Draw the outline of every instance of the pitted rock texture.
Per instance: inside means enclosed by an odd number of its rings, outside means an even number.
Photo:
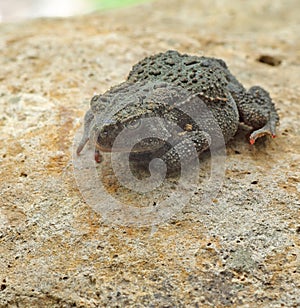
[[[299,1],[221,2],[171,0],[151,2],[134,7],[66,19],[42,19],[13,24],[0,24],[0,127],[1,131],[0,148],[0,307],[86,307],[148,306],[288,307],[298,307],[300,296],[300,202],[299,162],[300,156],[299,118],[300,114],[299,49]],[[226,172],[221,190],[213,201],[214,205],[202,204],[201,184],[183,211],[161,225],[141,228],[108,224],[85,201],[80,193],[73,174],[72,153],[74,135],[82,124],[81,120],[94,92],[101,93],[124,80],[133,64],[146,56],[173,48],[183,53],[222,58],[246,88],[257,83],[267,89],[276,103],[281,121],[275,140],[258,140],[254,146],[249,145],[245,137],[250,129],[241,125],[236,139],[232,140],[227,147]],[[106,189],[124,201],[140,206],[150,201],[153,206],[165,193],[158,189],[155,199],[149,194],[139,197],[120,187],[106,158],[101,167]],[[269,65],[270,61],[260,61],[262,56],[280,60],[278,65]],[[201,162],[209,167],[210,157],[205,157]]]

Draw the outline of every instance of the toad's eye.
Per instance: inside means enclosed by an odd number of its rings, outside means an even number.
[[[129,129],[136,129],[140,126],[141,122],[141,120],[139,119],[135,119],[137,120],[133,120],[133,121],[126,124],[126,127]]]
[[[94,95],[91,100],[91,102],[96,102],[98,100],[99,96],[100,95]]]

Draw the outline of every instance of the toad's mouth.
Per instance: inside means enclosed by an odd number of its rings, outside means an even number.
[[[120,153],[138,153],[142,154],[143,153],[147,153],[155,151],[161,148],[163,146],[161,145],[154,146],[154,145],[147,147],[137,147],[135,146],[131,148],[122,147],[118,147],[112,146],[114,147],[106,146],[102,145],[98,143],[96,143],[96,149],[99,151],[106,153],[113,153],[111,152]]]
[[[102,146],[98,144],[96,144],[96,149],[102,152],[113,152],[113,149],[111,148]],[[119,150],[116,152],[121,152],[122,150],[119,151]],[[115,150],[114,151],[115,153]]]
[[[102,145],[98,143],[96,143],[96,149],[102,152],[110,153],[113,152],[131,152],[131,150],[125,147],[114,147]]]

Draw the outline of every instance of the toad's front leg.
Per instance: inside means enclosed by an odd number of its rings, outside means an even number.
[[[76,151],[77,155],[79,155],[88,141],[90,140],[90,136],[92,128],[94,124],[94,115],[91,109],[89,109],[86,113],[84,117],[84,130],[83,135],[79,144]],[[95,157],[95,161],[99,163],[102,161],[102,157],[98,149],[96,147],[94,157]]]
[[[203,131],[193,131],[189,132],[185,132],[181,137],[181,140],[169,150],[159,158],[165,162],[167,169],[173,171],[178,170],[184,165],[190,163],[194,159],[201,153],[208,149],[210,145],[211,141],[209,134]]]
[[[94,115],[90,108],[86,113],[84,117],[84,130],[83,135],[79,144],[77,148],[77,154],[78,156],[86,144],[89,140],[90,136],[90,131],[92,126],[94,122]]]

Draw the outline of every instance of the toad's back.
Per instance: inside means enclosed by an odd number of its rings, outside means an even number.
[[[203,93],[202,95],[206,96],[212,100],[226,99],[229,91],[235,98],[235,93],[241,92],[245,91],[243,87],[229,71],[224,61],[219,59],[186,55],[187,54],[181,54],[176,51],[167,51],[167,52],[154,55],[146,58],[134,65],[128,77],[128,81],[135,82],[145,80],[162,80],[179,86],[193,93]]]
[[[243,92],[244,89],[229,71],[224,61],[219,59],[186,55],[180,54],[176,51],[169,51],[154,55],[146,58],[134,65],[128,77],[128,82],[149,81],[163,81],[182,88],[194,94],[198,94],[198,96],[207,106],[216,120],[222,131],[226,142],[233,137],[236,132],[238,127],[239,117],[234,95],[230,89],[236,87],[237,91]],[[197,117],[197,113],[193,116]]]

